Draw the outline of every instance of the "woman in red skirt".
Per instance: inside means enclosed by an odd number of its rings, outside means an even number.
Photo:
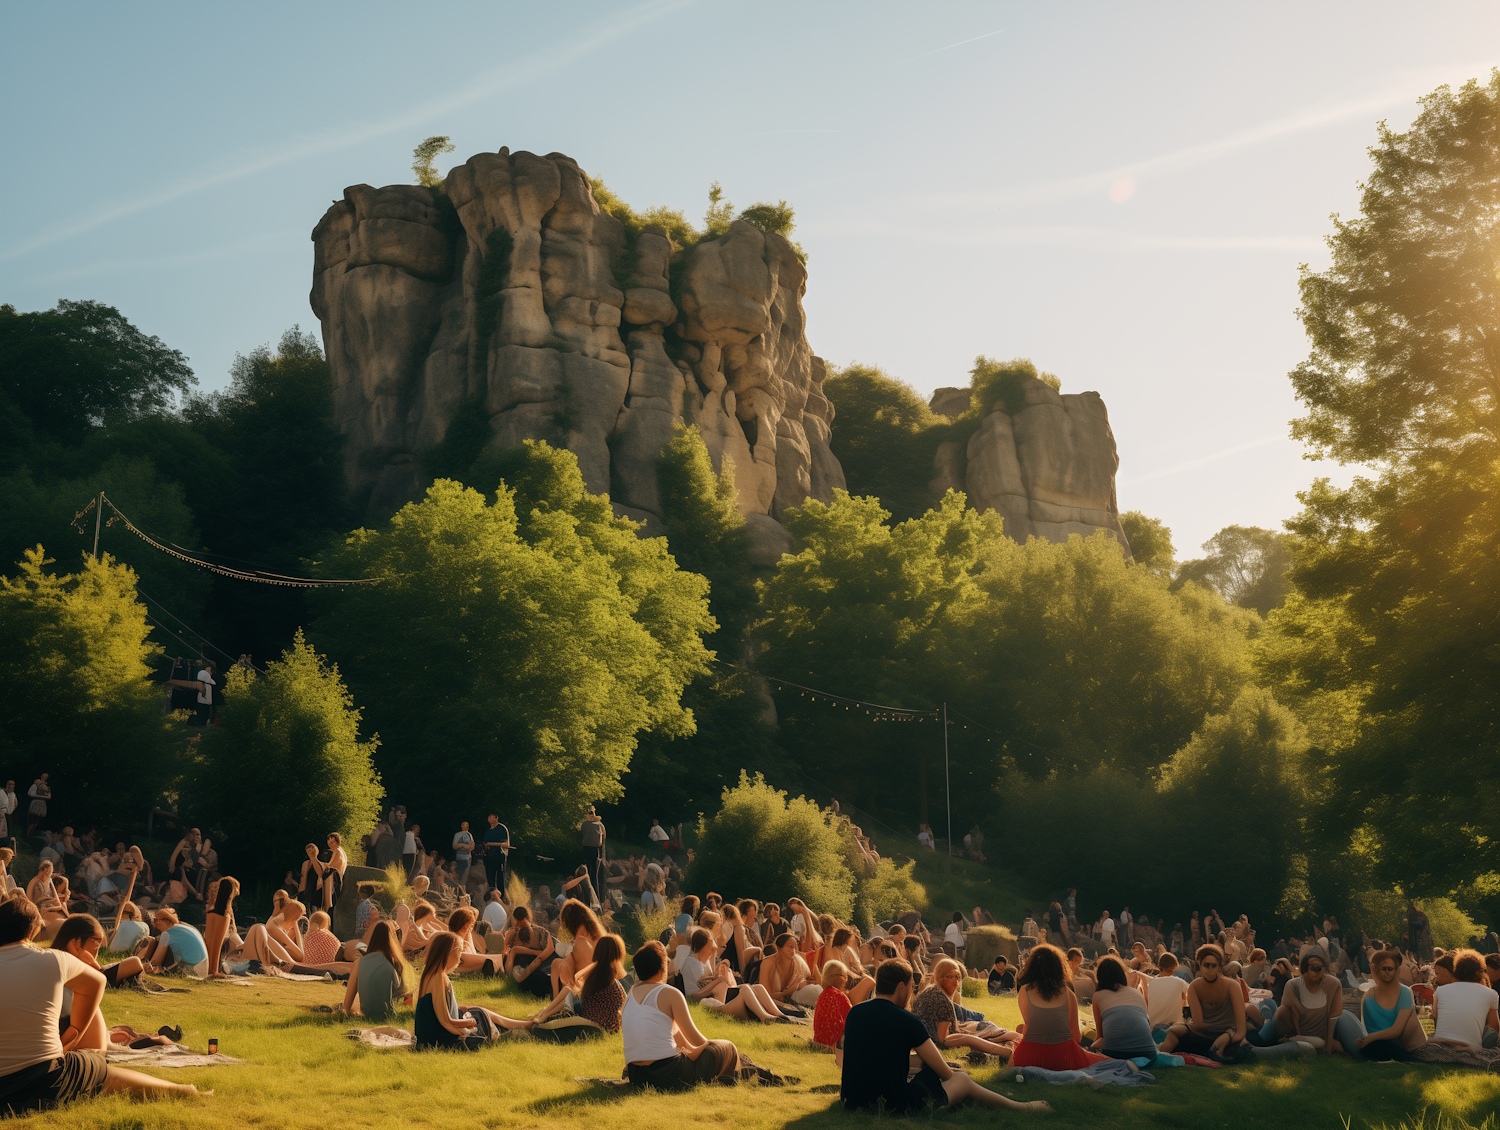
[[[1107,1057],[1087,1051],[1081,1046],[1077,999],[1068,980],[1066,960],[1061,950],[1049,943],[1033,947],[1017,982],[1018,1003],[1024,1021],[1022,1041],[1014,1047],[1009,1066],[1015,1068],[1030,1066],[1054,1070],[1082,1069]]]

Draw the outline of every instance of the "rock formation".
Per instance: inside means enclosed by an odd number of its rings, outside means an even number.
[[[736,220],[722,236],[676,252],[663,229],[647,226],[634,235],[596,203],[586,175],[570,157],[502,151],[477,155],[450,173],[441,192],[413,186],[350,187],[316,225],[312,306],[320,321],[333,379],[337,423],[347,438],[346,471],[357,498],[371,513],[391,512],[423,489],[420,455],[443,441],[450,425],[464,412],[487,420],[492,443],[507,446],[540,437],[573,450],[590,490],[609,493],[617,509],[659,532],[662,515],[654,462],[678,421],[698,424],[717,470],[729,459],[758,551],[772,560],[791,540],[775,518],[810,496],[828,501],[845,476],[828,447],[834,410],[821,391],[825,364],[811,353],[804,330],[805,269],[787,240]]]
[[[1129,557],[1130,546],[1119,520],[1114,479],[1119,460],[1105,405],[1097,392],[1063,395],[1041,380],[1026,378],[1007,396],[994,404],[962,451],[955,441],[940,444],[934,459],[935,474],[930,486],[935,498],[950,488],[964,491],[972,507],[1001,514],[1006,533],[1021,543],[1033,535],[1062,543],[1073,533],[1088,537],[1100,528],[1112,532]],[[970,408],[970,390],[946,388],[935,391],[929,406],[938,413],[954,418]]]

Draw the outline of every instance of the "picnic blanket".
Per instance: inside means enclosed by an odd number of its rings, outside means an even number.
[[[1426,1063],[1449,1064],[1453,1063],[1500,1072],[1500,1049],[1478,1048],[1435,1042],[1429,1042],[1411,1053],[1414,1060]]]
[[[184,1045],[176,1044],[133,1049],[125,1045],[112,1043],[106,1053],[107,1062],[133,1068],[160,1067],[165,1068],[202,1067],[234,1065],[242,1064],[245,1060],[221,1054],[200,1053]]]
[[[350,1029],[346,1034],[349,1039],[355,1040],[377,1050],[408,1049],[415,1048],[415,1035],[404,1029],[387,1026],[377,1026],[363,1029]]]
[[[1129,1061],[1105,1060],[1082,1069],[1058,1071],[1029,1066],[1017,1069],[1029,1080],[1036,1080],[1058,1085],[1064,1085],[1085,1082],[1096,1091],[1107,1085],[1136,1086],[1155,1083],[1153,1074],[1136,1069]],[[1002,1080],[1015,1074],[1008,1067],[1002,1075]]]

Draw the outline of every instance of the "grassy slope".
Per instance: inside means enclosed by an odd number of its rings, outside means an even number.
[[[751,1027],[694,1009],[700,1027],[710,1036],[733,1039],[759,1063],[802,1080],[790,1088],[703,1088],[687,1095],[621,1094],[573,1080],[575,1076],[616,1077],[623,1068],[620,1037],[562,1048],[517,1040],[472,1056],[438,1053],[374,1052],[343,1037],[351,1022],[313,1009],[341,1001],[342,987],[256,979],[253,987],[193,984],[191,995],[146,996],[121,990],[106,997],[107,1017],[143,1030],[180,1022],[188,1045],[201,1048],[216,1035],[225,1054],[246,1058],[244,1066],[175,1071],[170,1077],[217,1091],[210,1099],[144,1107],[113,1097],[15,1123],[20,1126],[232,1130],[261,1126],[383,1127],[580,1126],[646,1130],[720,1122],[750,1127],[870,1126],[870,1119],[845,1115],[835,1096],[810,1090],[839,1080],[831,1054],[812,1050],[806,1026]],[[1285,1127],[1356,1128],[1395,1123],[1424,1111],[1481,1122],[1500,1106],[1500,1077],[1469,1070],[1355,1064],[1324,1056],[1313,1063],[1161,1072],[1157,1085],[1130,1090],[1006,1083],[995,1067],[976,1071],[977,1078],[1017,1098],[1047,1098],[1057,1111],[1038,1122],[1049,1127],[1115,1128],[1236,1126],[1236,1130]],[[483,1003],[509,1015],[525,1015],[536,1004],[509,985],[496,989],[469,977],[456,982],[461,1002]],[[1013,1001],[986,1000],[973,1005],[1007,1025],[1017,1022]],[[943,1118],[956,1124],[992,1124],[994,1116],[968,1109]],[[396,1023],[411,1028],[409,1010]]]

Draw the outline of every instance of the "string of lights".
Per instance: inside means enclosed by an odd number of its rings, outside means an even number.
[[[200,559],[161,543],[137,527],[104,493],[100,492],[98,496],[76,514],[73,523],[82,533],[80,522],[102,502],[110,508],[112,515],[104,524],[113,526],[117,521],[147,544],[169,556],[227,578],[286,587],[314,589],[378,583],[379,578],[343,579],[319,579],[294,577],[257,570],[247,571]]]

